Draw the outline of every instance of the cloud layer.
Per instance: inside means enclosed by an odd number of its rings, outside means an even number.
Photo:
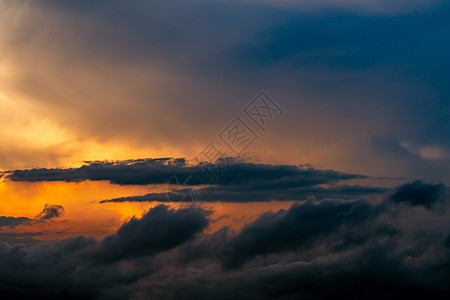
[[[145,159],[109,162],[105,161],[91,162],[79,168],[61,169],[42,169],[16,170],[7,177],[13,181],[35,182],[44,181],[56,181],[77,182],[87,180],[95,181],[106,180],[114,184],[168,184],[173,176],[178,176],[181,182],[193,175],[196,179],[189,184],[196,185],[215,183],[222,185],[236,185],[249,184],[251,189],[257,189],[268,184],[273,188],[288,188],[294,186],[311,186],[336,182],[343,180],[367,178],[363,175],[342,173],[331,170],[317,170],[310,168],[303,168],[299,166],[285,165],[258,164],[231,158],[220,160],[216,164],[200,163],[193,165],[188,165],[185,158],[159,158],[155,159]],[[216,168],[221,167],[220,174]]]
[[[344,184],[346,180],[368,179],[365,175],[343,173],[332,170],[319,170],[308,167],[289,165],[258,164],[237,159],[228,158],[220,160],[214,164],[203,163],[188,164],[185,159],[162,158],[164,159],[148,159],[108,162],[92,162],[79,168],[63,169],[44,169],[16,170],[6,178],[14,181],[31,182],[54,181],[77,182],[87,180],[95,181],[106,180],[114,184],[128,185],[132,184],[139,185],[160,184],[164,185],[165,191],[161,193],[156,192],[141,196],[118,198],[102,201],[109,202],[182,201],[186,202],[205,201],[240,202],[250,202],[278,200],[282,201],[303,200],[312,195],[321,198],[326,197],[349,198],[372,194],[382,194],[387,188]]]
[[[236,233],[227,226],[209,234],[203,232],[211,221],[210,212],[194,207],[172,210],[163,205],[151,209],[140,218],[134,218],[124,223],[117,232],[99,241],[89,237],[79,236],[29,247],[0,244],[0,292],[10,299],[53,299],[59,297],[70,297],[74,299],[165,299],[169,298],[186,299],[265,299],[282,297],[288,299],[323,299],[331,297],[348,297],[374,299],[382,297],[387,299],[429,297],[444,299],[450,294],[450,233],[448,226],[450,211],[448,189],[444,188],[441,201],[435,201],[436,186],[418,182],[400,187],[382,201],[356,200],[318,200],[312,197],[306,203],[295,203],[289,209],[265,213]],[[421,202],[411,202],[406,189],[422,190]]]

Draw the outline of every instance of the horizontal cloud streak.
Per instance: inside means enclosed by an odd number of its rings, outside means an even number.
[[[191,185],[198,185],[212,183],[211,179],[204,173],[208,172],[202,163],[192,166],[188,166],[185,159],[161,158],[110,162],[92,162],[79,168],[61,169],[45,169],[15,170],[8,178],[13,181],[37,182],[44,181],[56,181],[77,182],[87,180],[97,181],[106,180],[112,183],[125,185],[130,184],[142,185],[149,184],[167,184],[173,176],[179,176],[181,183],[191,175],[197,179],[192,181]],[[368,178],[363,175],[342,173],[331,170],[316,170],[311,168],[307,169],[291,165],[280,165],[258,164],[236,160],[230,160],[225,170],[215,183],[228,186],[246,184],[247,188],[256,190],[262,187],[280,188],[312,186],[337,182],[342,180]]]
[[[192,188],[173,191],[170,190],[164,193],[151,193],[140,196],[133,196],[102,200],[101,203],[139,202],[173,202],[185,196],[184,201],[187,202],[240,202],[238,203],[277,201],[289,201],[304,200],[310,196],[315,196],[318,198],[357,198],[369,195],[386,193],[389,189],[380,187],[339,185],[341,186],[328,187],[328,188],[315,186],[274,189],[270,187],[264,188],[257,190],[249,190],[244,186],[240,187],[230,186],[214,186],[205,188],[193,189]],[[179,193],[176,195],[172,195],[172,193]]]
[[[218,161],[216,165],[201,163],[190,165],[183,159],[165,158],[161,159],[149,159],[108,162],[92,162],[79,168],[65,169],[43,169],[17,170],[7,177],[13,181],[37,182],[44,181],[58,181],[75,182],[87,180],[107,180],[114,184],[129,185],[163,184],[168,187],[167,192],[149,194],[142,196],[128,197],[106,200],[101,202],[132,202],[155,201],[163,202],[172,201],[185,195],[191,194],[186,201],[254,202],[278,200],[283,201],[303,200],[309,196],[343,198],[353,198],[370,194],[380,194],[388,190],[384,188],[354,185],[342,185],[341,181],[353,179],[367,179],[365,175],[343,173],[332,170],[320,170],[291,165],[258,164],[229,158],[225,160]],[[216,166],[222,166],[220,173],[212,175]],[[173,191],[174,197],[170,195]]]
[[[7,226],[11,228],[13,228],[20,225],[27,225],[31,223],[32,221],[32,219],[25,217],[12,217],[0,216],[0,227]]]

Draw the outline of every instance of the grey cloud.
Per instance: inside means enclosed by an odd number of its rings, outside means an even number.
[[[65,212],[64,207],[60,205],[53,205],[45,204],[45,206],[43,210],[36,216],[37,219],[41,221],[47,221],[53,219],[58,218],[63,216]]]
[[[0,293],[9,299],[24,299],[32,297],[36,299],[56,299],[62,295],[70,296],[74,299],[124,299],[129,292],[128,288],[141,278],[157,271],[160,267],[150,257],[171,249],[192,239],[208,225],[207,217],[209,212],[196,208],[191,208],[175,211],[165,206],[158,206],[150,210],[139,219],[134,218],[124,223],[117,233],[111,235],[100,241],[84,236],[72,237],[49,243],[43,242],[26,247],[19,245],[12,246],[5,243],[0,243]]]
[[[60,169],[43,169],[15,170],[8,178],[13,181],[35,182],[40,181],[59,181],[74,182],[88,180],[107,180],[115,184],[135,184],[139,185],[169,183],[172,177],[178,176],[181,183],[191,175],[197,180],[192,181],[191,185],[196,185],[216,183],[220,185],[236,185],[247,184],[249,189],[258,189],[264,186],[274,189],[293,187],[309,186],[337,182],[342,180],[368,178],[363,175],[343,173],[331,170],[318,170],[310,168],[307,169],[292,165],[281,165],[259,164],[231,159],[222,174],[217,177],[217,182],[213,181],[207,174],[207,167],[204,162],[193,165],[187,165],[185,158],[162,158],[158,159],[146,159],[110,162],[89,162],[80,168]]]
[[[404,185],[398,188],[393,195],[390,196],[390,200],[394,202],[400,203],[401,202],[414,206],[420,205],[425,207],[430,208],[436,204],[444,201],[445,191],[445,186],[442,184],[427,184],[420,181],[415,181],[415,182]]]
[[[61,234],[64,232],[49,232],[45,231],[37,232],[29,232],[15,231],[15,227],[20,226],[32,226],[33,224],[47,222],[52,221],[61,217],[64,215],[64,207],[60,205],[52,205],[46,204],[43,209],[35,218],[21,217],[0,216],[0,243],[34,245],[39,243],[39,240],[35,239],[34,237],[52,233],[53,234]]]
[[[21,217],[14,217],[0,216],[0,227],[5,226],[9,226],[7,227],[13,228],[20,225],[31,225],[36,222],[43,222],[62,217],[65,212],[64,207],[60,205],[50,204],[45,204],[43,209],[35,218]]]
[[[101,203],[141,202],[216,202],[236,202],[240,203],[253,202],[286,201],[295,201],[306,200],[309,196],[314,196],[321,199],[326,198],[354,199],[356,198],[383,194],[389,190],[389,188],[364,186],[355,185],[353,186],[345,185],[330,187],[311,187],[276,189],[271,189],[269,185],[267,188],[262,187],[258,190],[247,189],[243,187],[238,188],[234,186],[215,186],[197,189],[191,188],[177,190],[176,192],[171,190],[161,193],[151,193],[140,196],[135,196],[123,197],[99,201]]]
[[[16,170],[8,177],[13,181],[25,181],[29,182],[44,181],[56,181],[77,182],[87,180],[98,181],[103,180],[107,180],[115,184],[150,184],[167,183],[171,177],[180,172],[187,173],[192,172],[201,173],[201,167],[191,168],[186,166],[184,159],[160,158],[156,159],[143,159],[127,161],[105,162],[107,161],[97,162],[88,162],[83,166],[79,168],[59,169],[44,169]]]
[[[269,253],[276,253],[286,251],[294,251],[300,248],[312,248],[316,242],[320,241],[336,232],[343,226],[347,224],[353,226],[366,222],[370,222],[374,215],[374,208],[364,201],[355,201],[342,203],[338,201],[323,201],[318,204],[311,200],[301,205],[295,204],[288,210],[281,210],[275,213],[269,212],[261,215],[258,219],[247,226],[236,236],[231,239],[224,253],[223,261],[226,268],[237,267],[247,260],[257,255],[263,255]]]
[[[40,243],[41,242],[37,239],[34,238],[50,232],[5,232],[1,231],[0,234],[0,243],[5,243],[13,245],[19,244],[22,245],[35,245]]]
[[[450,293],[447,285],[450,281],[448,239],[448,230],[441,227],[449,218],[448,204],[441,212],[423,210],[393,202],[386,198],[384,202],[373,203],[362,200],[356,201],[312,201],[302,204],[295,204],[288,210],[266,213],[237,233],[225,228],[211,235],[202,237],[181,246],[175,254],[168,254],[168,260],[179,260],[178,273],[160,271],[160,275],[143,279],[139,295],[162,299],[167,293],[176,298],[188,298],[207,299],[213,297],[219,299],[268,299],[275,298],[298,299],[327,299],[331,297],[350,297],[371,299],[408,297],[413,299],[431,296],[438,299],[445,299]],[[415,222],[419,216],[424,222]],[[441,213],[446,215],[438,220]],[[431,225],[425,229],[424,223]]]
[[[31,223],[32,221],[32,219],[25,217],[12,217],[0,216],[0,227],[7,226],[10,228],[13,228],[20,225],[27,225]]]
[[[98,250],[94,255],[96,259],[102,262],[108,262],[152,255],[156,253],[168,250],[186,242],[194,237],[198,233],[205,229],[209,223],[206,217],[210,214],[206,211],[193,208],[188,208],[177,211],[169,210],[165,205],[159,205],[152,209],[139,219],[133,218],[129,221],[123,224],[121,228],[114,234],[106,237],[101,243]]]
[[[15,170],[7,178],[13,181],[35,182],[44,181],[58,181],[75,182],[87,180],[107,180],[114,184],[126,185],[131,184],[139,185],[154,184],[179,184],[177,193],[181,196],[173,196],[179,198],[195,191],[195,196],[189,196],[187,201],[208,201],[241,202],[269,201],[276,200],[283,201],[304,200],[309,196],[339,198],[353,198],[366,195],[386,193],[387,188],[355,185],[345,185],[340,182],[353,179],[368,179],[365,175],[345,173],[332,170],[320,170],[309,167],[290,165],[259,164],[231,158],[219,161],[215,166],[220,166],[224,169],[216,174],[209,164],[203,163],[190,164],[183,158],[161,158],[159,159],[146,159],[108,162],[104,161],[88,162],[80,168]],[[166,202],[175,200],[163,192],[131,197],[109,199],[101,202],[134,202],[153,201]],[[215,177],[211,177],[209,171]],[[195,197],[199,199],[190,199]]]
[[[442,211],[425,209],[421,206],[404,205],[387,199],[381,202],[337,200],[310,200],[305,203],[298,203],[286,210],[266,213],[237,232],[225,227],[213,233],[202,232],[207,225],[208,212],[196,207],[178,210],[171,210],[162,205],[150,210],[140,219],[135,218],[125,223],[117,232],[101,241],[86,237],[75,237],[28,247],[0,244],[0,292],[10,299],[25,299],[31,296],[38,299],[52,299],[62,295],[69,295],[74,299],[165,299],[169,298],[184,299],[268,299],[275,298],[298,299],[323,299],[348,296],[371,299],[428,296],[444,300],[450,293],[450,250],[448,246],[448,230],[444,225],[450,215],[449,202],[443,202]]]

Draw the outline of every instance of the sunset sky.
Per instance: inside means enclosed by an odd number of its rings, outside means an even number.
[[[441,0],[103,0],[0,0],[0,299],[324,299],[342,296],[352,299],[447,298],[450,294],[450,19],[450,2]]]

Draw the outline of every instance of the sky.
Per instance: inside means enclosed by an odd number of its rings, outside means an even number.
[[[182,0],[0,0],[0,295],[9,299],[174,299],[325,299],[332,295],[353,298],[448,297],[450,282],[450,87],[450,2],[442,0]]]

